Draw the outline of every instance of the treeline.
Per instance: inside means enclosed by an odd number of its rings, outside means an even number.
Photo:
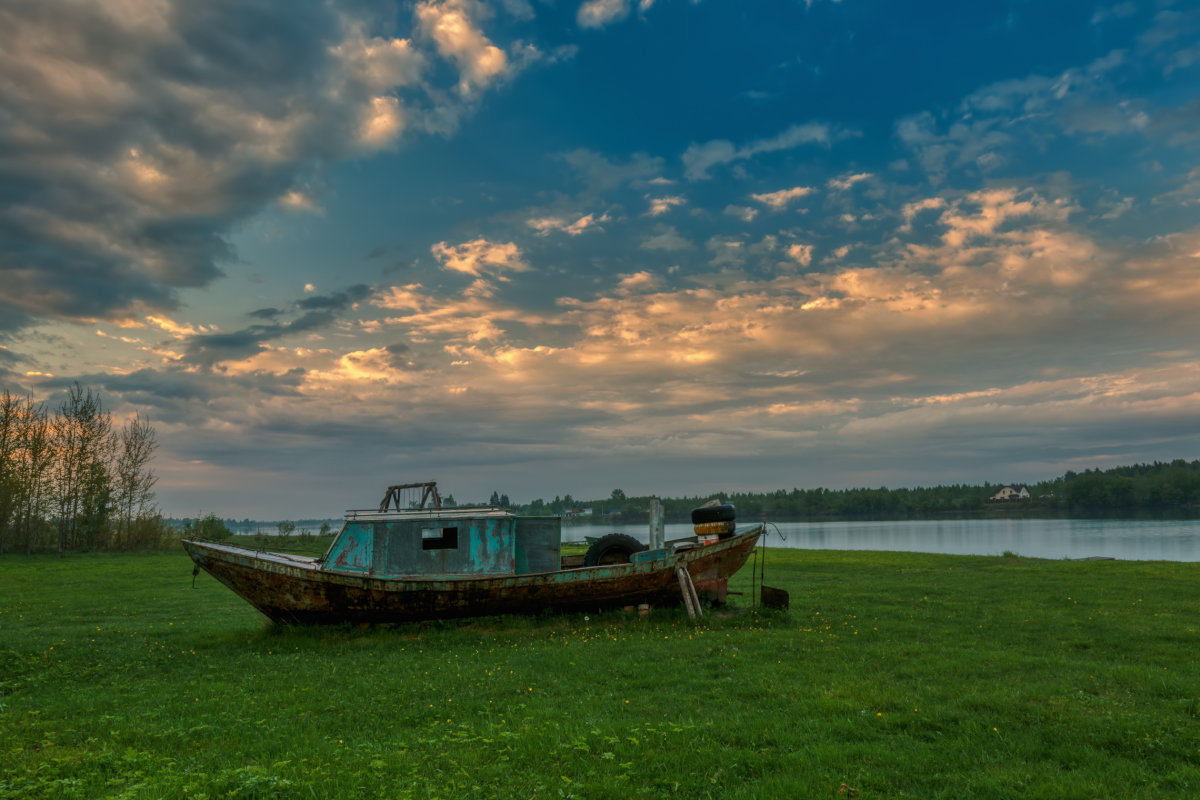
[[[987,502],[1006,484],[958,485],[927,487],[830,490],[825,488],[778,490],[767,492],[718,492],[708,495],[660,499],[667,522],[686,522],[692,509],[716,497],[736,505],[741,519],[836,519],[910,517],[953,514],[1004,514],[1023,511],[1083,514],[1145,512],[1200,512],[1200,461],[1173,460],[1078,473],[1069,471],[1059,478],[1027,486],[1031,500],[995,505]],[[581,513],[588,519],[624,523],[646,522],[651,496],[628,496],[618,488],[607,499],[582,501],[568,495],[512,507],[522,513],[570,516]]]
[[[1174,510],[1193,511],[1200,510],[1200,459],[1188,463],[1181,458],[1170,462],[1158,462],[1113,468],[1108,470],[1089,470],[1082,473],[1067,472],[1063,477],[1046,485],[1047,495],[1044,499],[1051,507],[1072,510],[1086,510],[1091,509],[1125,511],[1152,510]]]
[[[172,530],[179,532],[184,538],[199,538],[217,540],[225,540],[234,536],[279,537],[284,538],[297,535],[302,543],[318,536],[323,537],[330,536],[336,526],[340,529],[341,521],[333,519],[311,519],[267,521],[244,519],[240,521],[232,518],[220,518],[214,512],[199,518],[167,518],[166,522]]]
[[[157,444],[154,428],[137,414],[116,430],[98,395],[76,383],[56,410],[49,410],[45,404],[4,391],[0,398],[0,552],[54,550],[62,553],[74,550],[133,549],[160,546],[171,532],[156,510],[151,463]]]
[[[822,488],[781,490],[761,493],[747,492],[717,492],[708,495],[658,499],[663,507],[664,519],[669,522],[685,522],[689,520],[691,510],[715,498],[735,504],[740,519],[827,519],[927,514],[949,512],[969,513],[982,508],[986,500],[1000,487],[958,485],[910,489],[865,489],[831,490]],[[511,507],[523,513],[538,515],[573,516],[581,513],[587,519],[621,523],[640,523],[648,520],[651,496],[626,496],[622,490],[615,490],[608,500],[578,501],[568,496],[551,501],[535,500],[528,504]]]

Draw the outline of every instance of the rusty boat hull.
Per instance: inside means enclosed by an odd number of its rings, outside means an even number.
[[[322,559],[259,551],[186,538],[182,544],[195,563],[275,622],[286,624],[384,624],[436,619],[513,614],[536,614],[545,611],[588,611],[634,604],[675,605],[683,598],[676,568],[686,569],[699,593],[723,603],[728,579],[745,564],[764,530],[762,523],[738,528],[732,536],[710,544],[703,544],[676,552],[666,550],[640,554],[632,562],[570,568],[525,574],[378,576],[328,569]]]

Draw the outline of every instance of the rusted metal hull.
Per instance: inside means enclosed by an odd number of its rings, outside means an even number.
[[[723,602],[728,578],[745,564],[764,528],[756,524],[714,544],[642,561],[531,574],[492,576],[381,577],[323,569],[320,560],[262,552],[208,542],[184,540],[183,545],[195,563],[276,622],[291,624],[386,623],[505,614],[536,614],[548,609],[559,611],[585,611],[636,603],[677,604],[682,600],[675,568],[685,567],[699,592]]]

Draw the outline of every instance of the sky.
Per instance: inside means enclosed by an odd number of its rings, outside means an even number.
[[[630,495],[701,496],[723,491],[1032,482],[1090,468],[1200,456],[1200,12],[1193,2],[713,0],[325,0],[7,0],[0,8],[0,387],[57,405],[76,381],[98,392],[118,425],[136,411],[156,428],[157,501],[165,515],[277,519],[324,518],[377,504],[388,484],[430,479],[461,502],[507,493],[514,501]]]

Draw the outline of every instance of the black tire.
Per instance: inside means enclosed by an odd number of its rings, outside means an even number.
[[[706,506],[694,509],[691,513],[691,518],[693,525],[714,522],[727,522],[736,520],[736,512],[735,507],[731,504],[725,504],[714,506]]]
[[[632,554],[646,549],[648,547],[629,535],[617,533],[612,533],[603,536],[589,546],[583,561],[584,566],[594,566],[608,564],[628,563],[631,559]]]

